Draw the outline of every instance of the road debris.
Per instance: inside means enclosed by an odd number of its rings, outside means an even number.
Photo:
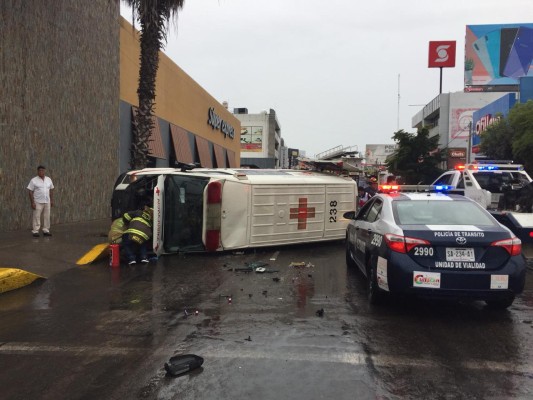
[[[190,316],[194,314],[196,316],[197,316],[199,315],[199,311],[197,310],[194,311],[194,313],[190,312],[188,311],[190,310],[184,309],[184,317],[185,319]]]
[[[170,358],[169,361],[164,364],[164,367],[168,375],[176,377],[176,376],[180,376],[186,373],[202,366],[204,360],[202,357],[192,354],[187,354],[185,355],[175,356]]]
[[[289,265],[289,267],[298,268],[311,268],[315,266],[312,263],[308,262],[291,262]]]
[[[243,272],[247,273],[251,272],[262,273],[275,273],[280,271],[271,269],[265,267],[269,265],[269,264],[265,262],[257,261],[259,262],[245,263],[245,267],[236,268],[232,268],[228,270],[230,271],[237,272]]]

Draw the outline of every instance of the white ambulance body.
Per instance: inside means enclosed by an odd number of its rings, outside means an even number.
[[[196,169],[185,172],[167,169],[147,169],[127,173],[123,180],[115,187],[114,198],[124,197],[127,192],[129,197],[136,191],[128,190],[130,186],[140,184],[153,195],[154,217],[154,251],[158,254],[193,251],[219,251],[344,239],[348,221],[342,217],[345,212],[354,211],[357,192],[356,183],[350,178],[310,171],[251,169]]]

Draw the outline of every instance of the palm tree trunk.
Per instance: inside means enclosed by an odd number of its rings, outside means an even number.
[[[140,169],[147,167],[150,136],[154,125],[154,112],[156,89],[156,79],[159,63],[159,51],[166,40],[166,24],[172,15],[177,15],[177,11],[183,7],[184,0],[125,0],[137,13],[141,27],[140,47],[141,45],[140,60],[139,85],[137,91],[139,102],[139,108],[133,122],[133,137],[131,151],[131,168]]]

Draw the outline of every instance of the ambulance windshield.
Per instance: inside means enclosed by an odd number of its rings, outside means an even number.
[[[164,234],[164,248],[166,252],[195,251],[205,251],[202,240],[203,214],[203,198],[204,190],[209,181],[209,178],[201,178],[192,176],[174,175],[168,175],[165,181],[164,214],[164,224],[163,228]]]

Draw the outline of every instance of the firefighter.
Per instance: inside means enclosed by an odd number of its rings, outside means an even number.
[[[360,196],[361,196],[359,202],[359,207],[361,207],[372,197],[377,193],[378,193],[379,187],[377,178],[374,176],[370,176],[367,180],[367,185],[364,189]]]
[[[127,259],[128,264],[131,265],[136,264],[138,255],[141,263],[148,263],[148,253],[149,247],[153,233],[153,208],[146,206],[141,210],[126,212],[122,217],[127,228],[122,237],[122,243]]]

